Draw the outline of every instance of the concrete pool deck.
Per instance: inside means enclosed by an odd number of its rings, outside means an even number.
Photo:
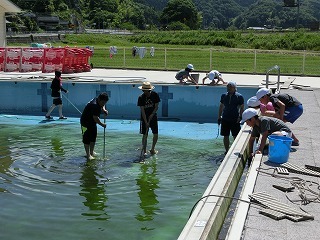
[[[318,157],[320,152],[319,115],[320,117],[320,81],[319,77],[286,76],[281,76],[282,87],[281,91],[297,97],[303,103],[304,109],[304,113],[297,121],[294,125],[289,125],[300,140],[300,146],[291,148],[294,150],[290,153],[289,162],[301,166],[307,165],[320,166]],[[319,239],[320,231],[319,225],[320,211],[317,202],[314,202],[301,207],[309,213],[314,216],[314,220],[295,222],[285,219],[277,221],[263,215],[259,214],[259,208],[244,206],[239,206],[236,210],[234,216],[235,218],[227,235],[227,239],[295,239]],[[174,77],[176,72],[170,71],[120,70],[114,69],[93,69],[93,72],[73,74],[63,74],[63,78],[68,78],[72,81],[102,81],[108,83],[123,83],[131,82],[140,83],[143,81],[149,81],[154,84],[178,84]],[[277,184],[283,184],[283,180],[275,178],[261,172],[257,172],[257,166],[265,169],[270,168],[266,172],[273,173],[273,169],[276,165],[271,165],[267,160],[267,156],[263,156],[254,160],[248,174],[250,178],[245,184],[245,193],[241,198],[248,201],[248,193],[265,191],[281,201],[291,205],[295,208],[299,207],[293,204],[286,198],[286,194],[271,186]],[[249,86],[261,86],[266,78],[265,75],[223,74],[224,81],[235,81],[238,85]],[[54,74],[45,74],[37,72],[33,73],[10,73],[0,72],[0,80],[13,80],[40,81],[44,79],[50,80]],[[319,183],[319,179],[312,177],[299,174],[290,173],[289,177],[295,176],[313,181]],[[202,233],[201,238],[195,238],[191,233],[182,239],[204,239],[205,233]],[[278,76],[270,76],[271,87],[275,86],[275,82]],[[290,198],[299,199],[296,189],[290,196]],[[202,84],[202,78],[206,75],[200,72],[199,81]],[[201,222],[197,222],[199,225],[195,227],[205,229]],[[247,188],[246,188],[249,184],[254,189]]]
[[[77,73],[71,74],[62,74],[63,81],[83,81],[87,82],[102,81],[108,83],[133,83],[131,82],[139,83],[144,81],[148,81],[154,84],[178,84],[178,82],[175,78],[176,71],[163,71],[141,70],[100,69],[94,69],[90,72]],[[301,88],[320,88],[320,84],[319,77],[291,76],[284,76],[286,75],[280,77],[280,82],[282,82],[283,88],[288,88],[290,82],[290,87]],[[0,72],[0,80],[14,80],[16,79],[21,80],[32,81],[47,80],[50,82],[55,73],[30,72],[24,73],[16,72]],[[266,78],[266,75],[240,74],[231,74],[223,73],[222,76],[225,81],[233,81],[242,86],[259,86],[263,84]],[[275,75],[269,75],[270,87],[276,86],[277,76]],[[194,74],[199,74],[199,87],[203,86],[202,83],[202,78],[205,77],[205,73],[200,73],[195,71]],[[207,79],[204,84],[211,82]]]

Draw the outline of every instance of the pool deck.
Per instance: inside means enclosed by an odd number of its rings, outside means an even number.
[[[293,147],[289,157],[289,162],[303,167],[306,164],[320,167],[320,123],[319,119],[320,113],[320,77],[288,76],[281,76],[282,88],[281,92],[285,92],[296,97],[303,103],[304,111],[303,115],[299,118],[295,124],[288,124],[300,141],[300,146]],[[259,213],[260,208],[254,207],[250,207],[245,203],[237,208],[234,215],[235,221],[231,223],[231,227],[227,235],[226,239],[244,239],[249,240],[260,239],[319,239],[320,231],[320,206],[318,201],[301,206],[305,211],[314,216],[314,220],[295,222],[286,219],[280,220],[274,220]],[[162,84],[178,84],[174,77],[176,72],[168,71],[125,70],[109,69],[93,69],[92,72],[66,75],[68,74],[63,74],[63,78],[68,78],[74,81],[82,81],[88,79],[91,81],[105,81],[108,83],[121,83],[134,82],[139,84],[143,81],[150,81],[153,85]],[[285,193],[273,187],[274,184],[283,185],[289,183],[283,180],[261,172],[257,172],[257,167],[262,167],[263,171],[272,174],[275,166],[271,164],[267,160],[267,155],[260,158],[255,158],[248,173],[251,176],[245,184],[247,194],[241,197],[244,201],[248,199],[248,193],[265,191],[282,202],[290,205],[295,209],[299,209],[299,205],[295,205],[287,199],[299,199],[297,188],[292,193]],[[235,81],[238,85],[245,86],[261,86],[266,78],[266,75],[223,74],[224,81]],[[31,73],[8,73],[0,72],[0,80],[7,80],[38,81],[52,78],[53,74],[44,74],[39,72]],[[320,183],[319,178],[299,174],[292,173],[280,176],[294,177],[294,176]],[[270,76],[271,87],[275,86],[276,75]],[[206,75],[200,72],[199,82],[202,82],[202,78]],[[249,189],[250,184],[254,189]],[[204,86],[200,83],[199,87]],[[243,226],[240,224],[243,220]]]
[[[92,82],[96,81],[100,82],[103,81],[107,83],[139,83],[147,80],[153,84],[178,84],[178,82],[175,78],[176,71],[163,71],[141,70],[132,70],[110,69],[94,69],[90,72],[88,72],[69,74],[62,74],[63,81],[81,81]],[[309,89],[320,88],[320,84],[319,77],[291,76],[284,76],[286,75],[280,77],[280,82],[282,82],[283,88],[287,88],[290,82],[290,87]],[[16,72],[0,72],[0,80],[18,80],[35,81],[46,80],[50,81],[54,75],[53,73],[31,72],[24,73]],[[266,78],[266,75],[240,74],[222,74],[223,79],[228,82],[233,81],[239,85],[250,86],[261,86]],[[270,87],[276,86],[275,82],[277,81],[277,75],[269,75]],[[199,86],[202,87],[202,79],[205,75],[205,73],[194,72],[195,74],[199,73]],[[207,79],[205,83],[208,84],[209,80]]]

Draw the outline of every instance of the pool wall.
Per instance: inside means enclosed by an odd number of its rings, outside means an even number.
[[[158,117],[164,119],[197,122],[215,122],[217,118],[221,94],[226,92],[226,86],[200,86],[162,85],[155,85],[155,91],[159,93],[161,99],[158,112]],[[138,87],[141,83],[124,83],[118,84],[112,83],[64,82],[63,87],[69,91],[67,94],[63,93],[63,115],[78,117],[86,104],[90,100],[101,92],[107,92],[110,98],[107,104],[110,118],[119,119],[139,119],[140,111],[137,105],[138,96],[142,93]],[[52,103],[51,92],[50,86],[52,82],[44,81],[6,81],[2,80],[0,83],[0,113],[20,114],[43,115],[47,112]],[[244,96],[245,100],[256,94],[258,87],[244,87],[238,86],[238,91]],[[51,115],[58,116],[58,111],[56,108]]]

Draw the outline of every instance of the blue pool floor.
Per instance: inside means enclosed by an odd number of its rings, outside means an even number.
[[[99,155],[95,161],[87,161],[84,155],[79,118],[69,118],[65,120],[45,121],[43,116],[0,115],[0,203],[2,207],[0,214],[0,223],[3,227],[0,235],[1,239],[61,239],[106,239],[126,239],[129,234],[132,239],[176,239],[187,220],[193,205],[202,195],[219,166],[224,151],[221,137],[216,138],[218,129],[216,124],[159,121],[159,129],[158,154],[147,158],[145,164],[133,163],[140,157],[141,139],[139,132],[139,121],[108,119],[105,138],[106,158],[102,158],[104,137],[103,128],[99,127],[98,136],[95,150]]]

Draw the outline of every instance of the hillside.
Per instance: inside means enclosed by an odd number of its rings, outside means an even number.
[[[104,28],[148,29],[163,28],[168,28],[173,30],[186,29],[245,29],[249,27],[288,28],[307,28],[312,24],[319,21],[320,17],[320,0],[294,0],[295,2],[300,1],[299,14],[298,14],[298,7],[283,7],[284,3],[282,0],[170,0],[170,2],[176,2],[176,6],[180,6],[186,3],[190,9],[171,9],[173,13],[177,13],[177,17],[170,19],[171,15],[163,15],[163,12],[168,5],[168,0],[124,0],[122,1],[114,0],[19,0],[10,0],[24,10],[38,15],[52,15],[57,16],[65,22],[69,23],[69,27],[74,26],[99,29]],[[39,28],[37,18],[25,14],[18,19],[9,19],[17,29],[23,23],[29,31],[37,31]],[[188,19],[192,14],[197,16],[195,20],[191,21]],[[60,26],[56,26],[57,30],[65,28],[61,23]],[[196,8],[193,10],[192,5]]]

